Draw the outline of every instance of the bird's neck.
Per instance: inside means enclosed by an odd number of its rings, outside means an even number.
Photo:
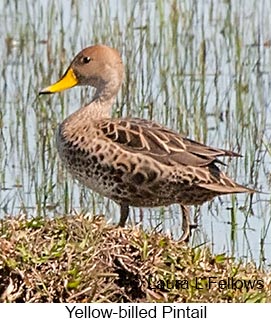
[[[66,120],[68,123],[75,122],[80,121],[78,122],[83,122],[89,120],[97,120],[110,117],[111,113],[112,106],[116,98],[116,94],[114,95],[109,95],[109,93],[102,91],[101,92],[97,90],[94,95],[90,103],[82,107],[70,115]]]
[[[110,117],[111,113],[112,106],[115,100],[115,96],[110,97],[112,98],[107,98],[106,100],[102,97],[98,96],[94,96],[91,102],[79,110],[84,113],[83,114],[83,115],[88,116],[92,119],[97,119],[106,118]]]
[[[98,120],[104,118],[109,118],[111,115],[111,109],[121,85],[122,80],[119,78],[115,78],[113,76],[110,82],[97,84],[95,85],[96,91],[90,103],[84,106],[75,112],[67,118],[67,122],[75,122],[79,121],[83,122],[83,120]]]
[[[121,85],[121,80],[113,78],[112,76],[112,80],[106,84],[100,84],[102,85],[96,87],[96,91],[90,103],[89,104],[82,108],[85,112],[87,111],[91,114],[91,118],[94,119],[108,118],[111,114],[111,109]]]

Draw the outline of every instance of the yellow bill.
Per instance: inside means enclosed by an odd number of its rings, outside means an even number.
[[[52,85],[49,86],[43,89],[38,93],[41,94],[48,94],[62,91],[66,89],[68,89],[78,84],[78,80],[74,73],[72,68],[69,68],[60,80]]]

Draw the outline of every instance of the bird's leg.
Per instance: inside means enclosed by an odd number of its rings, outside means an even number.
[[[197,226],[196,222],[195,224],[191,223],[190,212],[189,207],[181,204],[182,216],[183,214],[182,227],[183,233],[180,239],[180,241],[188,242],[190,237],[191,237],[192,229],[195,229]]]
[[[121,204],[120,207],[120,220],[118,226],[123,227],[125,226],[125,223],[128,217],[129,213],[129,206],[126,204]]]

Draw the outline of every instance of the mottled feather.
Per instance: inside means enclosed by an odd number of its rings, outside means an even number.
[[[134,118],[132,119],[111,119],[99,121],[95,123],[95,126],[103,132],[104,136],[113,142],[118,144],[121,148],[131,152],[136,152],[147,155],[157,160],[166,165],[172,165],[172,163],[177,163],[181,165],[187,165],[197,167],[201,167],[209,165],[213,163],[223,163],[216,157],[223,156],[239,157],[240,155],[231,151],[219,149],[207,146],[184,137],[169,129],[151,121]]]

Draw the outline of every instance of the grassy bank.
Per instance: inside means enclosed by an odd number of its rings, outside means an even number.
[[[0,223],[0,301],[5,302],[271,302],[271,274],[262,270],[257,269],[253,263],[243,264],[222,255],[213,255],[207,247],[200,247],[192,248],[155,232],[145,233],[139,228],[117,228],[110,226],[101,218],[87,219],[82,216],[65,216],[52,219],[40,218],[3,218]]]

